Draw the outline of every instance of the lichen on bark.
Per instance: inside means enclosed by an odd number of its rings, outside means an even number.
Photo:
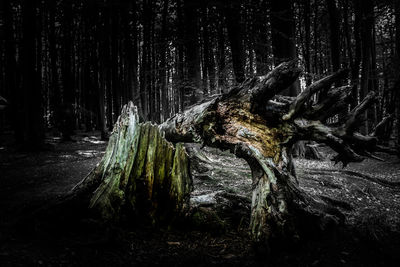
[[[140,123],[136,107],[130,102],[123,110],[115,126],[109,141],[104,157],[83,183],[99,183],[90,200],[89,208],[105,220],[118,220],[127,213],[143,220],[148,220],[153,224],[170,222],[184,210],[187,205],[192,187],[192,182],[189,170],[189,160],[183,145],[179,143],[175,146],[167,141],[161,133],[157,126],[150,123]]]

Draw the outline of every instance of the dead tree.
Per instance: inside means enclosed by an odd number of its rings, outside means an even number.
[[[116,125],[104,158],[96,169],[79,185],[75,192],[87,187],[98,188],[91,194],[90,206],[97,209],[106,218],[118,217],[124,205],[137,211],[142,209],[155,220],[170,213],[175,214],[180,212],[190,191],[190,176],[188,172],[188,160],[180,142],[199,142],[204,145],[228,150],[247,161],[251,168],[253,180],[253,190],[250,229],[251,236],[256,243],[267,244],[274,240],[284,240],[298,238],[300,224],[306,215],[322,223],[335,216],[327,213],[328,209],[327,205],[308,196],[298,188],[294,174],[291,153],[291,146],[299,140],[312,140],[326,144],[336,151],[337,155],[333,160],[340,162],[345,166],[351,162],[359,162],[378,148],[376,136],[363,136],[356,131],[363,113],[374,100],[374,93],[370,93],[358,106],[354,108],[340,125],[329,125],[323,124],[327,119],[347,107],[352,87],[331,88],[333,84],[346,75],[348,71],[342,70],[312,84],[296,97],[279,96],[279,93],[286,89],[298,78],[300,71],[296,61],[282,63],[267,75],[245,80],[242,84],[231,89],[229,93],[221,95],[191,107],[182,113],[176,115],[157,127],[153,125],[138,123],[136,109],[132,104],[126,105]],[[323,90],[328,90],[328,97],[318,103],[310,104],[311,96]],[[178,143],[175,148],[163,138],[173,143]],[[164,210],[161,206],[170,208]]]
[[[94,215],[108,221],[118,221],[123,215],[153,224],[168,223],[185,210],[192,187],[192,182],[189,170],[189,160],[182,144],[173,145],[165,140],[157,126],[150,123],[140,123],[137,109],[131,102],[124,107],[114,127],[104,156],[95,169],[75,187],[64,202],[80,202],[88,205]]]
[[[347,108],[351,87],[331,88],[333,84],[347,74],[347,70],[341,70],[316,82],[308,87],[296,98],[280,96],[279,93],[286,89],[297,79],[300,73],[295,60],[281,64],[265,76],[249,79],[226,94],[192,107],[181,114],[177,114],[160,126],[167,139],[173,142],[200,142],[205,145],[229,150],[238,156],[245,159],[251,167],[253,179],[252,207],[250,229],[253,240],[258,242],[285,237],[297,237],[298,214],[304,214],[304,210],[321,218],[325,217],[326,206],[321,203],[310,203],[315,201],[300,191],[292,174],[293,166],[290,153],[292,145],[300,140],[311,140],[326,144],[335,150],[338,154],[333,160],[340,162],[345,166],[351,162],[360,162],[377,148],[377,138],[373,136],[364,136],[356,131],[363,113],[374,100],[374,96],[372,92],[355,108],[351,112],[342,124],[333,126],[323,124],[330,117]],[[308,105],[313,94],[329,89],[327,98],[313,105]]]

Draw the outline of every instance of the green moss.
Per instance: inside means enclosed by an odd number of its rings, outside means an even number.
[[[153,223],[160,221],[167,221],[178,216],[188,199],[191,189],[191,179],[189,171],[189,161],[184,147],[181,143],[174,148],[160,133],[158,128],[150,123],[140,124],[133,116],[123,113],[116,124],[104,157],[97,167],[90,175],[102,181],[90,200],[90,208],[97,210],[101,217],[107,220],[118,220],[123,206],[129,207],[132,213],[141,218],[147,218]]]

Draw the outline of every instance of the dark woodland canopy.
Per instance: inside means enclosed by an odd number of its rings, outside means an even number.
[[[0,131],[14,130],[17,143],[29,148],[41,147],[46,130],[52,129],[68,140],[75,129],[101,130],[103,137],[111,130],[124,104],[131,100],[138,108],[142,119],[160,123],[191,105],[211,96],[224,93],[247,78],[265,74],[280,63],[295,58],[303,71],[297,82],[283,93],[294,96],[311,83],[343,68],[350,69],[350,75],[336,82],[335,87],[351,85],[347,106],[334,116],[322,118],[333,124],[355,107],[372,91],[378,98],[363,116],[362,133],[370,133],[384,117],[390,117],[384,127],[383,142],[393,145],[399,144],[400,90],[399,72],[400,66],[400,1],[346,0],[313,0],[308,1],[286,0],[275,1],[261,0],[208,1],[182,0],[142,0],[138,1],[118,0],[2,0],[0,8],[0,93],[1,98]],[[314,96],[314,102],[330,96],[326,90]]]

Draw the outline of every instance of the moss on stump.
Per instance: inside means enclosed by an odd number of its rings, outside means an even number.
[[[89,207],[106,220],[118,220],[124,214],[145,220],[150,220],[152,224],[170,222],[182,213],[187,205],[192,187],[192,181],[189,169],[189,160],[183,145],[179,143],[175,146],[167,141],[156,126],[149,123],[140,123],[136,107],[131,102],[125,105],[111,135],[104,157],[95,169],[89,175],[84,183],[95,183],[99,184],[91,197]]]

